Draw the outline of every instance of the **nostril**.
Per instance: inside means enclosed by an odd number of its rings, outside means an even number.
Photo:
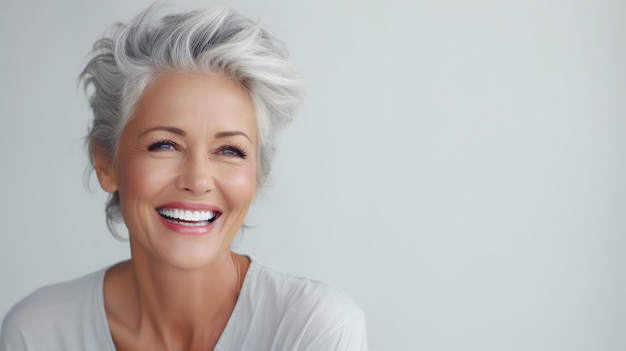
[[[205,159],[198,159],[195,157],[190,157],[182,168],[176,180],[176,186],[179,190],[195,194],[203,194],[211,191],[214,187],[214,180],[211,171],[211,166],[206,162],[210,162]]]
[[[180,179],[177,185],[178,188],[186,192],[197,194],[203,194],[211,191],[214,187],[214,182],[209,178],[193,178],[187,177],[186,180],[183,176],[183,179]]]

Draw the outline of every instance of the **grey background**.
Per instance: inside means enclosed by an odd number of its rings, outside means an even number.
[[[309,96],[295,123],[281,135],[271,186],[259,197],[246,223],[254,227],[234,242],[237,250],[284,270],[329,282],[350,294],[367,313],[371,350],[626,350],[625,204],[626,4],[622,1],[433,1],[344,1],[234,0],[226,3],[263,23],[289,46],[292,62],[303,74]],[[0,1],[0,176],[2,236],[0,247],[0,317],[18,300],[39,286],[77,277],[128,257],[127,244],[113,239],[106,231],[103,208],[104,196],[93,178],[91,193],[83,188],[83,171],[87,163],[82,144],[90,116],[85,96],[75,82],[93,42],[115,21],[127,21],[151,1],[95,0],[19,1]],[[180,1],[184,8],[193,8],[202,1]]]

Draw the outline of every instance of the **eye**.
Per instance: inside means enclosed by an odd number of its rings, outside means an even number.
[[[244,159],[247,157],[247,153],[240,147],[235,145],[229,144],[221,146],[222,147],[218,148],[217,153],[222,155],[236,157]]]
[[[161,140],[152,144],[148,147],[148,151],[161,151],[176,150],[178,145],[174,142],[170,140]]]

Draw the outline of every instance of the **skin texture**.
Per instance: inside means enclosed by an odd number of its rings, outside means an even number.
[[[108,160],[96,149],[96,171],[102,188],[108,192],[119,191],[123,217],[129,233],[132,260],[113,266],[105,276],[105,304],[112,336],[118,350],[176,350],[213,349],[232,312],[250,261],[230,251],[230,243],[240,228],[256,193],[256,176],[258,143],[255,109],[246,92],[233,80],[218,76],[180,73],[167,73],[161,75],[144,93],[131,120],[123,131],[116,160]],[[190,227],[168,223],[157,211],[167,203],[167,207],[200,206],[220,213],[212,224]]]

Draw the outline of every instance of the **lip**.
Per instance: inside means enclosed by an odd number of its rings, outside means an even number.
[[[173,223],[164,218],[156,211],[155,212],[159,219],[164,226],[175,233],[189,235],[200,235],[209,233],[215,226],[219,219],[219,218],[207,225],[201,226],[189,226]],[[220,208],[216,206],[204,204],[199,204],[180,202],[169,202],[156,207],[156,210],[166,208],[171,209],[181,209],[195,211],[207,211],[218,212],[220,215],[222,212]]]

